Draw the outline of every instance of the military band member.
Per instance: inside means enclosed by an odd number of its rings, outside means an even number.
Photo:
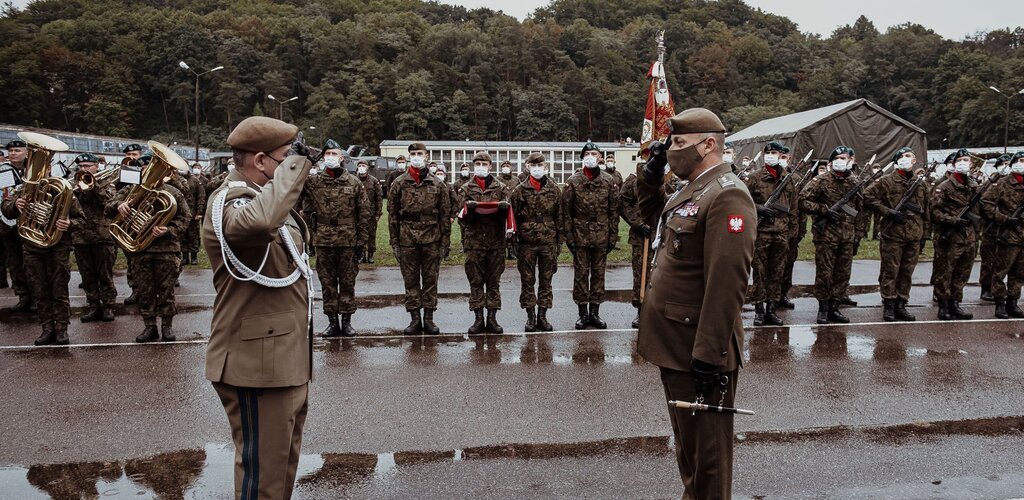
[[[355,293],[355,283],[367,238],[369,222],[372,218],[371,207],[363,184],[356,176],[349,173],[343,162],[343,152],[338,143],[330,138],[325,146],[323,158],[325,168],[323,174],[307,179],[303,192],[302,212],[308,217],[315,219],[317,228],[313,242],[317,249],[316,271],[321,284],[323,297],[323,312],[328,318],[329,326],[323,335],[327,337],[343,336],[348,337],[354,336],[355,332],[351,325],[351,318],[356,310]]]
[[[114,309],[117,292],[113,282],[113,271],[116,255],[115,243],[109,232],[110,219],[105,215],[105,204],[114,193],[111,185],[102,186],[94,183],[93,189],[77,190],[76,194],[81,210],[81,217],[71,219],[73,229],[71,234],[76,260],[90,310],[79,319],[84,323],[98,321],[113,321],[115,317]],[[99,173],[99,160],[95,155],[84,153],[76,157],[75,162],[78,166],[79,171],[95,175]]]
[[[725,128],[717,116],[706,108],[688,109],[671,118],[667,153],[660,143],[652,147],[651,157],[637,181],[641,219],[661,222],[654,242],[655,254],[638,330],[637,351],[645,360],[659,367],[666,399],[726,406],[734,406],[738,369],[742,365],[743,327],[741,312],[754,251],[756,214],[754,204],[744,184],[721,159]],[[734,427],[732,414],[670,409],[677,462],[686,498],[731,498]],[[666,162],[675,175],[688,181],[687,187],[667,199],[662,187]]]
[[[981,290],[981,300],[990,301],[996,300],[991,291],[992,285],[992,269],[997,257],[995,253],[999,229],[998,224],[993,223],[990,216],[988,221],[983,225],[980,235],[979,255],[981,260],[980,265],[979,283]],[[992,175],[997,179],[1009,175],[1009,166],[1012,156],[1007,153],[998,157],[993,167],[995,171]]]
[[[447,256],[450,245],[451,217],[451,201],[448,187],[427,171],[426,159],[428,153],[424,143],[414,143],[409,146],[410,166],[406,172],[395,179],[388,191],[389,229],[390,242],[401,269],[405,286],[405,308],[410,313],[411,323],[402,331],[407,335],[417,335],[423,333],[435,335],[440,331],[433,319],[433,314],[437,307],[437,284],[440,261]]]
[[[595,143],[587,142],[582,149],[583,168],[572,175],[566,182],[563,192],[564,224],[564,235],[567,247],[573,255],[574,271],[573,299],[579,310],[579,317],[575,325],[576,330],[588,328],[607,329],[607,324],[600,316],[599,311],[605,297],[605,276],[607,256],[618,241],[618,192],[610,175],[601,171],[598,161],[603,154]]]
[[[125,305],[137,304],[139,301],[139,292],[141,285],[138,280],[136,255],[123,250],[126,260],[126,278],[131,290],[130,295],[123,300]],[[123,154],[132,166],[143,168],[148,164],[148,159],[142,159],[143,151],[142,146],[136,143],[132,143],[123,148]],[[115,188],[119,191],[124,188],[124,184],[118,182]]]
[[[227,413],[235,449],[234,476],[235,498],[289,498],[293,491],[308,406],[308,385],[312,371],[312,344],[309,311],[312,277],[304,258],[309,234],[295,209],[311,166],[304,146],[291,146],[297,134],[297,127],[267,117],[250,117],[239,123],[227,139],[238,167],[227,176],[225,184],[210,198],[203,225],[203,243],[210,260],[217,293],[206,359],[206,378],[211,381]],[[230,251],[245,269],[224,261],[222,255]]]
[[[987,222],[996,227],[995,234],[995,246],[990,285],[995,301],[995,317],[1002,319],[1010,317],[1019,318],[1024,317],[1024,313],[1018,304],[1024,279],[1024,222],[1024,152],[1017,152],[1010,161],[1010,173],[1000,179],[984,193],[982,201],[982,208]]]
[[[947,178],[936,187],[932,196],[930,211],[931,220],[935,228],[934,244],[935,254],[933,262],[936,299],[939,303],[938,320],[972,319],[973,315],[960,308],[960,301],[974,261],[977,247],[977,229],[969,217],[960,217],[961,211],[966,207],[979,188],[978,184],[971,176],[971,155],[966,149],[959,149],[953,155],[953,168]],[[971,213],[978,217],[980,207],[975,207]]]
[[[771,141],[764,148],[763,165],[752,170],[745,182],[758,214],[757,229],[753,267],[753,287],[751,299],[755,306],[754,326],[771,325],[782,325],[783,321],[776,315],[776,306],[782,295],[781,289],[785,264],[789,251],[788,243],[790,218],[788,213],[797,194],[796,188],[792,182],[787,183],[771,206],[766,205],[785,177],[788,158],[789,148],[776,141]]]
[[[553,307],[552,278],[557,271],[559,254],[563,239],[563,213],[560,189],[554,181],[548,177],[548,168],[544,154],[532,152],[525,161],[530,176],[526,181],[516,186],[511,195],[511,203],[516,220],[517,231],[515,237],[518,243],[517,265],[521,278],[520,306],[528,312],[524,331],[552,331],[553,327],[547,318],[547,311]]]
[[[376,247],[376,239],[378,222],[382,214],[384,199],[382,184],[380,180],[368,173],[369,165],[367,161],[363,160],[359,160],[357,164],[357,177],[363,185],[369,204],[369,218],[367,222],[367,233],[362,262],[373,264]]]
[[[10,276],[11,286],[19,300],[9,311],[14,312],[27,312],[35,306],[32,300],[32,288],[29,283],[24,265],[24,261],[22,240],[16,228],[16,217],[12,218],[0,213],[0,239],[4,248],[7,271]],[[6,148],[8,155],[8,167],[14,170],[19,178],[24,178],[28,151],[26,142],[17,139],[7,143]],[[14,186],[0,189],[0,201],[14,201],[16,189]]]
[[[200,228],[205,212],[206,200],[205,181],[203,183],[200,164],[194,164],[184,177],[187,190],[183,193],[189,206],[193,211],[193,217],[188,226],[182,240],[182,265],[198,265],[198,253],[200,241]]]
[[[643,265],[643,254],[645,241],[651,237],[652,229],[650,225],[640,218],[638,199],[637,180],[637,173],[630,173],[623,183],[619,194],[618,205],[619,215],[630,227],[628,239],[631,249],[632,291],[631,302],[637,313],[631,324],[632,328],[638,328],[640,315],[640,290]],[[640,171],[642,165],[637,168]]]

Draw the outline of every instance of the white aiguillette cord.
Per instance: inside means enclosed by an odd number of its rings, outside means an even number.
[[[288,276],[281,278],[273,278],[260,274],[268,259],[272,243],[267,244],[266,251],[258,269],[253,270],[244,264],[231,250],[223,234],[223,211],[226,204],[227,191],[234,187],[244,187],[258,195],[258,191],[242,182],[232,181],[227,189],[221,190],[216,197],[212,206],[212,220],[213,228],[221,249],[222,258],[225,263],[225,268],[232,277],[239,281],[251,281],[262,286],[272,288],[284,288],[292,285],[301,277],[305,278],[307,285],[307,323],[311,322],[314,290],[311,278],[311,271],[308,261],[308,254],[304,253],[300,254],[291,236],[283,225],[278,231],[289,253],[296,264],[296,269]]]

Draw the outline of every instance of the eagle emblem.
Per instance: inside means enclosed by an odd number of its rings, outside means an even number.
[[[744,217],[741,215],[730,215],[728,218],[728,232],[733,233],[742,233],[744,230]]]

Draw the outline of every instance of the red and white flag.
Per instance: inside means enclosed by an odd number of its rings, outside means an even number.
[[[667,85],[664,63],[665,48],[664,41],[664,31],[658,33],[658,60],[653,62],[647,76],[650,81],[648,98],[641,136],[641,156],[647,159],[650,145],[654,140],[662,140],[668,137],[670,133],[668,121],[675,113],[673,100]]]
[[[477,202],[474,212],[480,215],[492,215],[497,213],[499,209],[498,206],[500,202]],[[506,212],[506,233],[515,233],[517,230],[516,220],[512,209],[510,205]],[[463,219],[468,213],[469,209],[465,203],[457,215],[458,219]]]

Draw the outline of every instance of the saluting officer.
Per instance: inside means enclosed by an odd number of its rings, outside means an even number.
[[[4,248],[7,270],[10,275],[11,285],[19,301],[9,310],[13,312],[27,312],[33,307],[31,287],[28,281],[25,270],[22,240],[16,227],[17,217],[11,218],[0,213],[0,239]],[[25,174],[27,156],[28,152],[27,145],[24,141],[18,139],[7,142],[8,163],[0,169],[13,169],[19,178],[23,178]],[[0,202],[15,199],[15,186],[7,186],[0,189]]]
[[[72,218],[71,222],[75,230],[71,233],[75,256],[90,310],[79,319],[84,323],[98,321],[113,321],[115,317],[114,308],[117,292],[113,282],[113,271],[116,255],[115,243],[109,231],[110,220],[105,213],[105,204],[114,193],[112,185],[101,186],[95,183],[92,189],[75,191],[82,211],[80,217]],[[93,175],[98,173],[99,158],[89,153],[84,153],[77,156],[75,160],[80,172],[87,172]]]
[[[776,141],[771,141],[764,148],[763,165],[751,171],[745,182],[755,205],[758,214],[753,271],[753,287],[751,299],[755,306],[754,326],[782,325],[783,321],[776,315],[776,306],[782,295],[781,289],[785,267],[785,261],[788,256],[788,242],[791,206],[797,196],[796,187],[790,182],[782,190],[771,207],[766,205],[786,174],[786,165],[782,164],[783,156],[788,154],[789,148]]]
[[[1000,319],[1024,317],[1024,313],[1018,305],[1024,280],[1024,152],[1017,152],[1010,161],[1010,174],[1002,178],[983,195],[982,204],[983,212],[996,228],[995,261],[993,266],[990,285],[995,301],[995,316]]]
[[[659,221],[658,232],[652,245],[656,251],[642,311],[636,350],[644,359],[659,367],[667,400],[698,401],[713,405],[733,406],[744,343],[741,312],[754,251],[756,214],[749,192],[722,157],[725,127],[714,113],[704,108],[687,109],[670,119],[671,131],[667,153],[662,144],[653,145],[651,157],[637,181],[641,219]],[[670,409],[678,468],[685,490],[685,498],[731,498],[734,427],[732,414]],[[677,177],[689,181],[685,188],[667,199],[662,187],[665,163]]]
[[[558,268],[558,257],[563,239],[563,210],[560,190],[556,183],[547,176],[548,169],[544,155],[540,153],[531,153],[525,161],[530,177],[512,190],[511,203],[517,223],[516,237],[518,244],[518,268],[521,278],[520,306],[527,311],[526,332],[541,331],[552,331],[553,327],[545,315],[553,306],[552,279]]]
[[[363,185],[369,204],[369,216],[371,217],[367,222],[367,233],[362,262],[370,263],[374,263],[374,256],[376,249],[376,239],[378,222],[382,214],[384,199],[382,184],[380,180],[373,176],[368,174],[369,165],[366,160],[359,160],[357,164],[357,177]]]
[[[967,150],[962,148],[953,154],[953,169],[946,179],[935,188],[929,213],[936,232],[934,239],[935,255],[933,259],[935,294],[939,303],[938,320],[956,320],[972,319],[973,315],[960,308],[960,301],[975,258],[977,245],[977,231],[974,223],[967,217],[961,217],[960,213],[968,204],[979,188],[977,183],[970,175],[972,158]],[[978,216],[980,207],[973,207],[971,214]]]

